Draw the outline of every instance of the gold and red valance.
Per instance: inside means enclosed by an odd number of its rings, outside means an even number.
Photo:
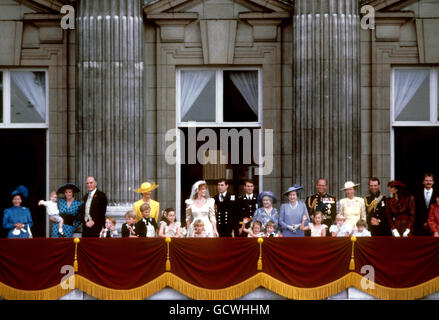
[[[437,238],[424,237],[400,238],[377,237],[356,239],[342,238],[270,238],[262,240],[243,238],[199,239],[153,239],[139,238],[117,239],[47,239],[43,238],[27,239],[0,239],[0,296],[7,299],[58,299],[74,288],[101,299],[144,299],[166,287],[170,287],[191,298],[217,300],[236,299],[260,287],[264,288],[290,299],[324,299],[350,287],[355,287],[375,297],[383,299],[418,299],[439,290],[439,242]],[[373,267],[373,278],[368,277],[368,285],[364,287],[363,266]]]

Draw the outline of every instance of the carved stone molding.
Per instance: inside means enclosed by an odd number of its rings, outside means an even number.
[[[185,26],[198,18],[198,13],[188,12],[183,13],[154,13],[146,14],[146,18],[153,21],[159,26],[160,30],[160,36],[162,42],[183,42],[185,33]]]

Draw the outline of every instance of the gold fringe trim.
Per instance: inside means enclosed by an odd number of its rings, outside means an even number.
[[[9,300],[56,300],[69,293],[74,289],[63,289],[60,283],[59,284],[49,288],[41,290],[22,290],[14,288],[0,282],[0,297]],[[75,277],[73,275],[68,278],[69,282],[71,277]]]
[[[175,275],[168,272],[168,286],[185,295],[192,299],[203,300],[231,300],[236,299],[260,287],[260,273],[238,284],[222,289],[207,289],[196,286],[189,283]]]
[[[79,275],[76,275],[76,288],[90,295],[99,299],[106,300],[139,300],[144,299],[150,296],[166,287],[168,278],[168,273],[164,273],[158,277],[142,286],[133,289],[123,290],[119,290],[113,289],[99,285]]]
[[[171,273],[167,272],[142,286],[127,290],[116,290],[99,285],[79,275],[74,275],[75,288],[99,299],[112,300],[137,300],[144,299],[158,292],[166,287],[170,287],[192,299],[205,300],[230,300],[239,298],[253,291],[259,287],[263,287],[279,295],[289,299],[304,300],[312,300],[325,299],[351,287],[355,288],[376,298],[387,300],[408,300],[419,299],[439,291],[439,276],[433,279],[417,286],[406,288],[390,288],[371,282],[366,282],[365,278],[359,274],[352,272],[335,281],[322,286],[311,288],[300,288],[286,284],[267,274],[261,272],[246,280],[233,286],[221,289],[206,289],[191,284]],[[59,285],[43,290],[19,290],[0,283],[0,296],[9,300],[56,300],[69,293],[73,289],[64,289]],[[363,288],[366,284],[369,288]]]
[[[265,273],[260,274],[261,277],[260,282],[262,286],[271,291],[277,294],[289,299],[300,300],[316,300],[325,299],[329,297],[337,294],[346,289],[350,287],[350,281],[351,279],[350,274],[348,274],[339,279],[325,285],[312,288],[302,288],[289,285],[282,282]]]
[[[361,291],[370,295],[376,298],[386,300],[411,300],[423,298],[429,295],[439,291],[439,276],[433,279],[416,286],[404,288],[392,288],[383,286],[378,284],[371,281],[367,281],[362,275],[355,273],[350,273],[351,281],[351,286],[355,287]],[[369,289],[363,288],[365,283]]]

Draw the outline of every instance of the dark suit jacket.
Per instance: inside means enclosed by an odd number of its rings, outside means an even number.
[[[253,217],[254,213],[257,208],[257,197],[254,193],[251,200],[247,200],[246,195],[239,195],[236,207],[236,213],[233,219],[233,228],[235,236],[247,237],[249,235],[244,232],[239,236],[239,229],[241,226],[240,222],[242,222],[245,217]],[[246,228],[250,228],[251,222],[246,224]]]
[[[102,229],[105,225],[105,218],[108,201],[106,195],[101,190],[96,190],[96,191],[92,200],[90,208],[90,213],[91,219],[95,222],[92,228],[86,227],[85,214],[85,209],[88,196],[88,192],[83,198],[83,205],[81,211],[81,218],[83,226],[83,232],[82,237],[99,237],[100,233]]]
[[[147,233],[147,230],[145,222],[141,218],[135,225],[135,229],[136,235],[138,235],[140,237],[146,237]],[[153,225],[156,232],[157,234],[157,231],[158,227],[156,222],[155,219],[151,218],[149,218],[149,223]]]
[[[428,207],[426,206],[424,194],[424,186],[417,191],[416,195],[415,193],[416,213],[413,234],[417,236],[430,236],[431,234],[429,227],[424,227],[424,223],[428,223],[428,217],[431,205],[435,203],[434,197],[438,192],[434,186],[433,191]]]
[[[237,200],[236,196],[227,192],[225,199],[221,202],[219,199],[219,193],[213,197],[215,201],[216,210],[217,230],[220,237],[231,237],[231,233],[234,228],[233,224],[235,219]]]

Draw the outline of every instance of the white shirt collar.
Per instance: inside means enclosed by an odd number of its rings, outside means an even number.
[[[253,193],[251,194],[246,194],[246,198],[249,199],[253,198]]]

